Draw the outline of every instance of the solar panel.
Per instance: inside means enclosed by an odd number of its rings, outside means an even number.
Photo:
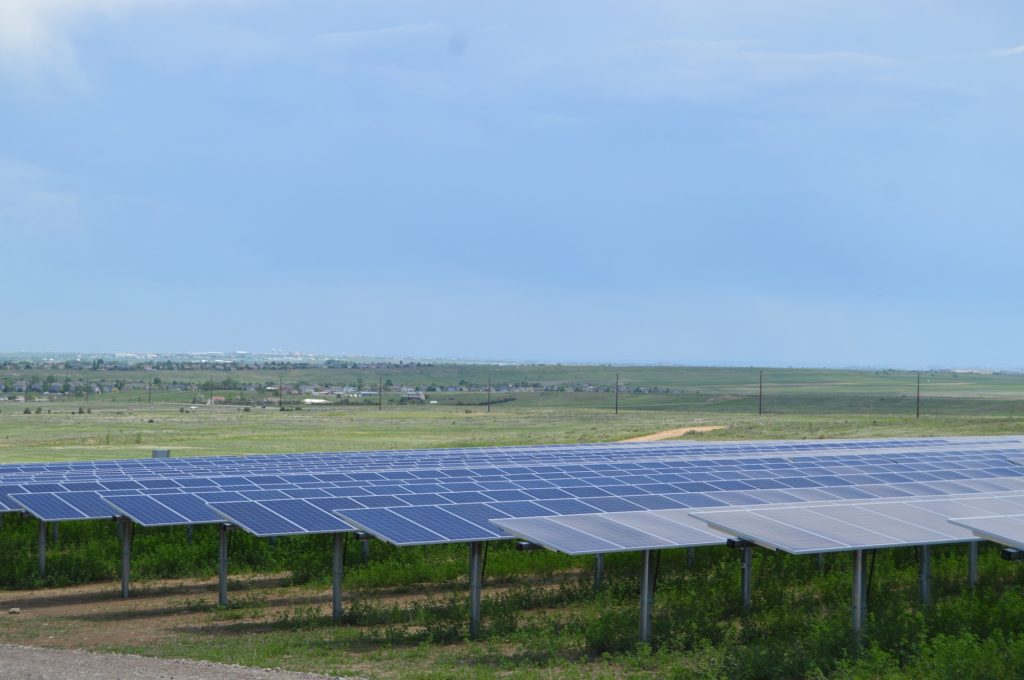
[[[191,524],[202,524],[215,523],[221,521],[220,516],[210,508],[200,496],[189,493],[164,493],[152,496],[152,498],[184,518]]]
[[[59,521],[85,519],[85,515],[76,508],[59,498],[53,493],[37,493],[33,494],[11,494],[11,499],[34,516],[44,521]],[[108,507],[107,518],[113,514]]]
[[[421,525],[407,519],[386,508],[372,508],[370,509],[350,509],[337,512],[345,521],[360,529],[367,531],[377,537],[399,546],[410,545],[423,545],[452,542],[443,536]]]
[[[514,519],[497,519],[492,522],[512,535],[523,537],[535,544],[572,555],[617,552],[622,547],[593,535],[558,523],[555,517],[529,517]]]
[[[1010,515],[952,518],[948,520],[953,524],[965,528],[980,538],[992,541],[1019,549],[1024,549],[1024,513]]]
[[[981,512],[1002,509],[1024,510],[1024,496],[1016,495],[996,498],[972,497],[864,503],[837,503],[830,506],[805,505],[776,508],[759,508],[697,512],[691,514],[717,530],[775,549],[797,554],[960,542],[976,540],[970,531],[946,522],[948,518],[972,511]]]
[[[301,527],[255,501],[237,501],[231,502],[210,503],[210,507],[222,515],[224,519],[236,525],[257,536],[277,536],[301,534],[307,533]]]
[[[417,507],[394,508],[393,512],[398,516],[422,526],[428,527],[434,532],[440,535],[448,542],[460,542],[492,540],[499,538],[508,538],[491,526],[479,525],[465,520],[441,507],[431,506],[421,506]],[[343,516],[351,511],[337,511]]]
[[[300,527],[305,533],[332,533],[352,531],[352,527],[342,521],[335,515],[303,500],[273,500],[263,502],[262,505]]]
[[[152,497],[141,495],[124,496],[110,495],[102,497],[122,515],[128,517],[134,522],[142,526],[169,526],[186,525],[191,523],[187,518],[165,506]]]
[[[320,512],[381,509],[389,512],[366,514],[367,530],[382,537],[394,534],[405,540],[421,529],[427,542],[453,542],[501,537],[490,518],[616,513],[642,508],[655,515],[676,509],[794,502],[821,502],[847,498],[908,497],[1024,487],[1023,472],[1007,464],[1006,450],[1021,450],[1021,439],[881,440],[870,442],[770,442],[710,444],[686,442],[652,446],[615,444],[339,454],[309,454],[196,459],[167,459],[170,463],[143,460],[19,466],[0,467],[0,480],[20,482],[11,488],[68,491],[71,484],[93,484],[151,497],[156,503],[121,501],[147,522],[184,523],[221,521],[222,515],[201,504],[250,501],[259,504],[268,522],[277,516],[311,534],[317,527],[268,509],[273,499],[295,498],[294,512]],[[159,493],[180,488],[203,491],[188,499],[160,500]],[[340,521],[328,514],[325,527]],[[267,528],[248,518],[262,532]]]

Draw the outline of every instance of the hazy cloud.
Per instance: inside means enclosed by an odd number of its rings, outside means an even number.
[[[1012,57],[1015,56],[1024,56],[1024,45],[1014,47],[994,50],[990,53],[994,56]]]
[[[315,42],[321,46],[353,50],[387,48],[419,41],[425,37],[432,39],[436,42],[447,41],[453,32],[441,24],[433,22],[418,24],[405,24],[386,28],[350,31],[341,31],[321,33],[315,36]]]
[[[5,71],[17,75],[33,75],[41,72],[54,71],[70,79],[82,80],[73,38],[74,29],[83,22],[96,17],[111,19],[133,11],[187,4],[200,4],[200,0],[1,0],[0,5],[0,72]],[[214,0],[219,3],[245,4],[246,0]]]

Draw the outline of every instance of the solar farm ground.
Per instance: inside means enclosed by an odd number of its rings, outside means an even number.
[[[520,553],[507,543],[491,545],[486,566],[482,639],[467,640],[465,545],[399,549],[375,542],[365,565],[350,542],[345,579],[346,617],[342,626],[330,621],[330,549],[327,537],[296,537],[271,542],[234,532],[231,549],[231,604],[215,605],[216,536],[212,528],[197,528],[191,543],[181,528],[136,531],[132,600],[117,598],[117,540],[113,525],[97,522],[63,524],[50,554],[46,582],[35,577],[36,521],[6,515],[0,533],[0,642],[124,652],[379,678],[923,678],[1024,677],[1024,598],[1019,564],[1001,560],[994,545],[982,550],[978,590],[967,589],[964,547],[938,548],[933,554],[934,604],[926,608],[915,603],[917,564],[912,549],[877,552],[863,647],[854,647],[850,636],[849,555],[830,556],[819,573],[815,559],[756,551],[753,612],[741,611],[737,553],[724,548],[699,549],[692,568],[685,550],[664,551],[658,575],[653,646],[637,645],[638,554],[608,555],[606,589],[596,593],[591,584],[593,560],[544,552]],[[43,412],[26,414],[9,402],[0,407],[0,462],[146,456],[151,448],[171,448],[175,456],[264,452],[371,449],[621,440],[671,429],[715,425],[725,429],[688,435],[688,439],[752,439],[1015,434],[1024,431],[1024,413],[1017,395],[1007,387],[928,401],[919,420],[905,402],[871,402],[878,412],[847,412],[838,401],[820,402],[820,412],[752,414],[750,396],[719,394],[700,408],[662,408],[650,400],[610,414],[607,394],[537,394],[487,410],[478,405],[386,406],[382,413],[366,406],[294,411],[226,406],[189,408],[181,403],[90,401],[91,413],[78,413],[79,402],[40,404]],[[820,386],[790,393],[792,404],[810,410]]]

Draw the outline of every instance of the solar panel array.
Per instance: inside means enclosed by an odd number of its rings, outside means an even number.
[[[981,495],[977,494],[901,501],[830,505],[806,504],[802,506],[693,513],[695,517],[730,535],[748,539],[764,546],[796,554],[806,554],[917,545],[943,544],[978,540],[970,530],[950,522],[950,518],[969,514],[1024,513],[1024,494]]]
[[[0,465],[0,510],[25,510],[47,522],[125,516],[146,527],[228,521],[261,536],[339,532],[360,528],[398,545],[481,541],[533,535],[539,543],[576,553],[720,543],[725,537],[689,515],[690,510],[757,505],[856,502],[893,498],[960,495],[1024,490],[1024,470],[1010,462],[1024,455],[1024,442],[1019,438],[881,439],[877,440],[566,445],[383,452],[295,454]]]
[[[965,517],[954,517],[949,520],[952,524],[966,529],[982,539],[994,541],[1024,551],[1024,512],[1019,513]]]

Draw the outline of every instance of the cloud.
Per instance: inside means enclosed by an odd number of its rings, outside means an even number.
[[[201,0],[0,0],[0,73],[7,72],[17,75],[35,75],[41,72],[56,72],[69,79],[81,82],[84,78],[81,72],[73,39],[74,30],[82,23],[96,17],[112,19],[131,12],[176,5],[202,4]],[[221,3],[241,4],[246,0],[215,0]]]
[[[406,44],[426,38],[438,40],[443,38],[450,41],[453,31],[436,22],[418,24],[404,24],[387,28],[350,31],[327,32],[316,35],[314,39],[318,46],[354,50],[390,48],[396,45]]]
[[[900,60],[868,53],[837,51],[787,51],[770,49],[758,41],[727,40],[721,41],[700,41],[681,39],[671,39],[626,44],[609,51],[600,70],[606,83],[620,92],[637,96],[677,96],[700,99],[741,96],[763,89],[806,82],[871,78],[889,74],[900,67]]]
[[[1006,57],[1024,56],[1024,45],[1014,47],[993,50],[989,53],[993,56]]]

